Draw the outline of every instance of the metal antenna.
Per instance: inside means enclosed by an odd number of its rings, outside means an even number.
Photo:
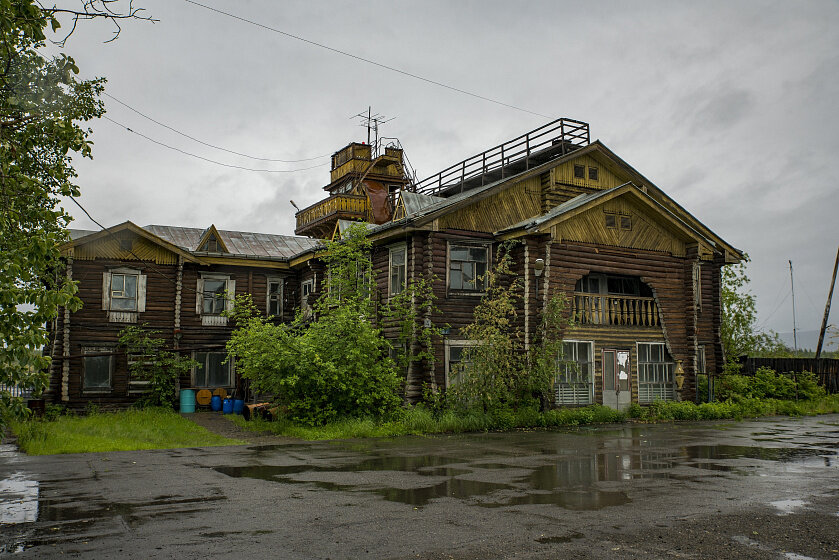
[[[378,129],[379,125],[389,122],[396,117],[390,117],[390,118],[378,113],[372,113],[372,109],[369,105],[367,110],[352,116],[351,118],[359,118],[361,121],[359,125],[367,128],[367,144],[373,146],[374,151],[377,152],[378,148]],[[371,143],[371,130],[374,134],[374,141]]]

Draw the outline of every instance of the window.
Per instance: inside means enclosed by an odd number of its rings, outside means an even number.
[[[282,317],[283,309],[282,301],[283,295],[283,279],[279,278],[268,278],[267,285],[267,315],[269,316]]]
[[[587,341],[563,341],[563,359],[557,363],[557,380],[555,388],[555,399],[557,405],[587,405],[593,402],[592,362],[593,350],[593,342]]]
[[[468,349],[477,346],[476,341],[460,340],[446,340],[445,366],[446,376],[446,386],[449,387],[458,384],[460,377],[464,371],[468,369],[472,364],[469,354]]]
[[[301,309],[303,310],[304,314],[308,314],[311,310],[311,303],[309,299],[314,290],[314,279],[310,279],[305,281],[301,285]]]
[[[598,181],[599,176],[598,169],[597,167],[589,167],[588,170],[588,174],[589,180],[596,181]]]
[[[407,281],[407,249],[405,245],[390,248],[389,253],[389,295],[392,296],[399,294],[405,289]]]
[[[231,360],[227,360],[227,354],[223,352],[195,352],[194,357],[198,364],[193,371],[193,387],[231,387],[233,384],[231,374],[233,370]]]
[[[114,310],[135,311],[137,307],[137,293],[138,275],[132,274],[119,274],[111,273],[110,302],[110,308]]]
[[[484,292],[484,277],[487,267],[489,247],[484,245],[449,244],[449,289],[454,291],[475,292]]]
[[[619,215],[620,223],[620,229],[625,230],[631,230],[631,217],[628,215],[621,215],[620,217]]]
[[[671,400],[675,399],[674,378],[674,364],[663,343],[637,343],[638,357],[638,368],[639,384],[638,391],[640,403],[649,403],[655,400]]]
[[[235,281],[226,276],[211,274],[206,274],[198,279],[196,305],[196,313],[202,316],[202,325],[209,326],[223,326],[227,324],[227,317],[222,315],[222,311],[233,311],[235,291]]]
[[[86,392],[110,392],[112,387],[113,355],[93,355],[93,356],[83,356],[83,390]],[[100,354],[113,352],[113,348],[107,347],[86,347],[82,349],[82,354]]]
[[[574,177],[580,179],[585,179],[585,166],[576,164],[574,166]]]
[[[102,296],[102,309],[108,312],[109,322],[135,323],[137,319],[137,314],[145,312],[146,294],[146,275],[141,274],[139,270],[124,268],[115,268],[103,273]]]
[[[221,252],[219,242],[215,236],[211,236],[202,246],[199,251],[218,253],[216,252]]]
[[[699,345],[697,349],[697,357],[696,370],[697,374],[706,374],[706,362],[705,345]]]
[[[613,229],[617,228],[617,215],[613,213],[605,213],[605,224],[607,228]]]

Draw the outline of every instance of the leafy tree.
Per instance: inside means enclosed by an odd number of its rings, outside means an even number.
[[[484,277],[486,290],[474,312],[474,321],[461,330],[466,339],[476,341],[476,346],[465,349],[463,362],[450,375],[451,385],[448,389],[450,402],[461,407],[477,406],[485,411],[509,405],[514,402],[524,365],[523,344],[515,324],[517,317],[517,305],[521,298],[522,280],[514,275],[512,268],[513,262],[511,252],[515,242],[505,242],[499,246],[497,259],[494,267],[487,271]]]
[[[311,425],[320,425],[341,417],[383,417],[393,413],[400,404],[399,392],[402,382],[396,371],[394,362],[387,355],[387,343],[372,322],[374,309],[372,297],[374,286],[370,272],[370,243],[364,225],[354,225],[340,242],[327,242],[326,262],[329,266],[327,289],[315,305],[313,319],[306,323],[300,313],[292,325],[274,325],[257,313],[247,299],[237,298],[236,315],[237,323],[227,347],[230,355],[235,356],[238,369],[256,391],[275,395],[291,420]]]
[[[562,293],[550,298],[542,317],[542,321],[538,332],[539,340],[531,347],[529,368],[523,377],[523,381],[528,393],[534,395],[539,399],[540,407],[543,411],[549,408],[553,400],[552,390],[557,374],[557,367],[570,367],[579,368],[578,364],[565,362],[563,335],[565,328],[573,324],[573,319],[566,313],[567,307],[567,296]]]
[[[160,331],[149,330],[143,327],[129,326],[120,332],[119,345],[125,348],[130,359],[128,369],[133,379],[148,381],[148,392],[141,396],[138,402],[141,406],[155,406],[170,407],[174,405],[177,395],[177,380],[199,363],[186,356],[165,350],[166,341],[158,337]]]
[[[780,355],[788,351],[775,332],[765,333],[756,328],[757,317],[756,298],[749,290],[748,285],[750,280],[746,274],[746,264],[748,260],[747,255],[745,260],[737,264],[723,267],[721,274],[721,294],[722,314],[720,332],[728,370],[732,369],[738,357],[745,355]]]
[[[32,387],[37,395],[45,388],[49,357],[39,355],[36,349],[49,343],[44,325],[57,316],[60,307],[77,310],[82,303],[75,295],[77,287],[62,274],[57,246],[68,239],[66,227],[72,218],[60,205],[60,197],[79,196],[71,156],[91,157],[90,130],[81,124],[104,114],[104,108],[99,96],[103,89],[104,79],[80,81],[75,77],[79,71],[72,58],[63,53],[46,59],[41,52],[45,46],[47,29],[59,30],[61,16],[71,17],[73,27],[58,44],[62,45],[81,19],[107,19],[115,22],[121,19],[139,17],[132,5],[124,13],[112,8],[109,0],[81,0],[79,9],[47,8],[32,0],[0,0],[0,209],[0,386]],[[6,389],[0,389],[0,425],[9,417],[22,418],[26,411],[23,400],[11,397]]]

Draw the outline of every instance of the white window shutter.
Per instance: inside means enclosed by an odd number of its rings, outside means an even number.
[[[137,312],[141,313],[145,311],[146,304],[147,280],[147,275],[138,275],[137,294]]]
[[[196,295],[196,314],[201,315],[202,313],[203,301],[203,297],[204,281],[201,277],[197,280]]]
[[[103,272],[102,298],[102,309],[106,311],[110,309],[110,296],[111,272]]]
[[[232,279],[227,281],[226,307],[227,312],[232,312],[234,308],[235,299],[236,291],[236,281]]]

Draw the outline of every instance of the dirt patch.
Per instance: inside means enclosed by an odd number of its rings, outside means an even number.
[[[270,444],[297,443],[300,441],[293,438],[278,436],[270,432],[255,432],[243,429],[232,422],[229,415],[225,415],[220,412],[202,412],[186,414],[180,414],[185,418],[192,421],[211,432],[229,438],[242,440],[252,444]]]

